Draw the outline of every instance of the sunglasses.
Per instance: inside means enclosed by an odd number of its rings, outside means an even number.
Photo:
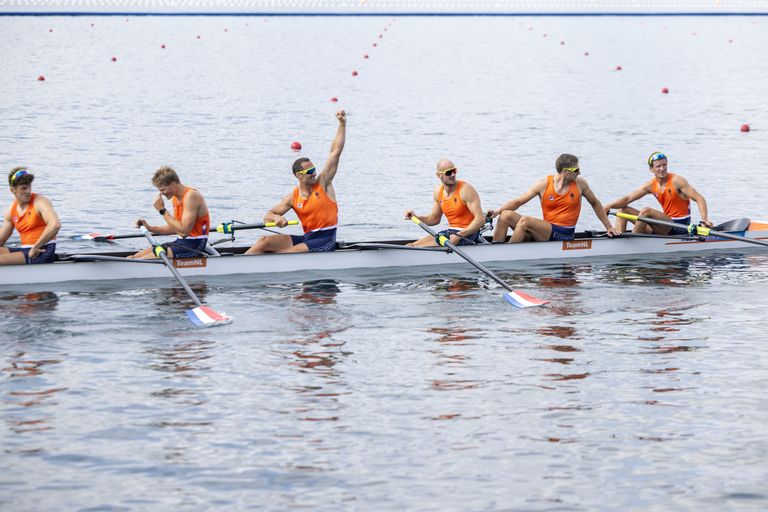
[[[18,171],[12,175],[10,182],[13,187],[14,182],[15,184],[16,179],[28,174],[29,173],[25,170],[20,170]]]
[[[666,155],[663,153],[656,152],[651,155],[648,160],[648,165],[652,165],[653,162],[659,160],[663,159],[667,159]]]
[[[442,171],[441,171],[437,174],[444,175],[450,177],[451,177],[457,174],[457,170],[455,167]]]
[[[580,173],[580,168],[578,167],[567,167],[562,169],[565,171],[576,173]]]
[[[309,168],[301,171],[298,171],[294,174],[301,175],[311,175],[315,173],[316,171],[316,167],[314,166]]]

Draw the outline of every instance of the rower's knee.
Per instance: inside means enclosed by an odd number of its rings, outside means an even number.
[[[653,211],[653,209],[649,207],[644,207],[639,211],[638,216],[645,217],[649,216]]]

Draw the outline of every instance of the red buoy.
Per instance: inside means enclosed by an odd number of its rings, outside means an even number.
[[[378,34],[380,35],[378,36],[380,39],[384,37],[383,36],[382,34]]]
[[[733,43],[733,39],[729,39],[728,42],[729,43]]]
[[[748,132],[750,131],[750,127],[749,124],[742,124],[740,128],[740,131],[743,132]]]
[[[377,47],[377,43],[373,43],[372,45],[373,47]]]
[[[201,39],[201,36],[199,35],[196,36],[197,39]]]
[[[45,77],[43,75],[39,75],[37,78],[37,81],[45,81]]]
[[[338,98],[336,97],[331,97],[330,100],[332,102],[338,102]]]
[[[584,56],[589,56],[589,52],[584,52]]]
[[[116,57],[113,56],[111,59],[112,62],[116,62],[117,61]]]
[[[547,37],[547,34],[545,33],[542,34],[543,37]]]
[[[369,56],[367,53],[363,55],[364,59],[368,59],[369,57]]]
[[[51,29],[49,29],[49,33],[52,33],[54,31]]]
[[[561,40],[560,45],[565,45],[565,43],[566,42],[562,41]]]
[[[296,141],[293,141],[291,145],[291,149],[295,151],[298,151],[302,149],[302,146],[300,142]]]
[[[165,49],[166,47],[166,45],[165,44],[161,44],[161,49]]]
[[[623,69],[622,66],[619,65],[615,67],[616,71],[621,71]]]
[[[669,89],[667,87],[663,87],[661,90],[661,93],[666,94],[670,93],[669,92]]]
[[[352,71],[352,76],[358,76],[358,72],[355,70]]]

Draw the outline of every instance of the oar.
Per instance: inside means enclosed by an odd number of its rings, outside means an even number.
[[[245,224],[237,223],[233,219],[233,221],[221,223],[216,228],[217,233],[230,234],[234,234],[235,231],[253,229],[257,229],[273,227],[277,227],[276,223],[272,222],[263,223]],[[289,225],[297,225],[299,220],[291,220],[286,223]]]
[[[687,226],[667,221],[659,220],[652,218],[644,217],[618,212],[613,215],[635,222],[639,221],[651,224],[673,228],[678,230],[683,229],[692,235],[697,236],[712,236],[765,246],[768,246],[768,242],[732,234],[693,224]]]
[[[480,271],[497,282],[508,291],[504,296],[505,300],[515,307],[522,308],[540,306],[549,303],[549,301],[536,298],[518,290],[514,290],[512,287],[481,264],[469,256],[462,250],[455,245],[451,243],[447,237],[439,235],[415,216],[411,216],[411,220],[422,228],[429,234],[434,237],[437,243],[442,246],[447,247],[471,264]]]
[[[117,234],[111,234],[89,233],[90,234],[74,235],[70,236],[70,239],[75,240],[90,240],[98,242],[105,242],[119,239],[142,238],[142,234],[133,233]],[[170,235],[164,235],[157,233],[151,233],[154,235],[168,236]]]
[[[192,299],[197,307],[187,311],[187,315],[191,322],[199,327],[207,327],[232,323],[232,318],[223,313],[219,313],[207,306],[204,306],[177,270],[173,266],[168,257],[164,248],[158,244],[150,232],[142,225],[140,229],[142,233],[147,239],[152,247],[155,255],[162,260],[166,266]]]

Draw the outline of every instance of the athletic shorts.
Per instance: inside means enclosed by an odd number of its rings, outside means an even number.
[[[170,248],[173,252],[173,258],[191,258],[204,256],[206,254],[205,249],[207,242],[207,238],[178,238],[172,242],[161,244],[166,250]]]
[[[305,235],[290,235],[294,246],[299,244],[304,243],[308,246],[310,252],[328,252],[336,250],[336,228],[313,231],[303,234]]]
[[[49,243],[44,246],[42,251],[34,258],[30,259],[28,255],[31,247],[22,247],[8,248],[10,252],[22,252],[24,255],[26,264],[37,264],[50,263],[55,260],[55,253],[56,243]]]
[[[675,228],[671,229],[670,233],[675,232],[681,232],[688,233],[687,227],[691,224],[691,217],[690,216],[680,219],[671,219],[676,224],[680,224],[684,228]]]
[[[458,246],[469,245],[474,245],[479,243],[479,232],[475,233],[459,239]],[[460,229],[450,228],[439,232],[438,235],[449,237],[454,234],[459,233]]]
[[[565,227],[554,224],[551,224],[552,230],[549,240],[552,241],[556,240],[565,241],[573,240],[575,235],[575,227]]]

